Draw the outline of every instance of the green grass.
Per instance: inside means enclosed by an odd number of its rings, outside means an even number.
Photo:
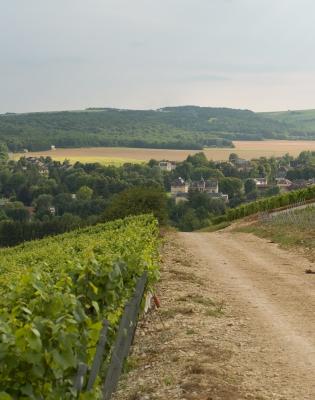
[[[209,308],[205,311],[205,315],[211,317],[217,317],[215,318],[221,317],[224,313],[224,301],[222,301],[219,303],[214,307]]]
[[[284,248],[301,248],[311,260],[315,260],[315,207],[309,207],[305,209],[293,212],[286,218],[284,214],[280,214],[269,222],[258,222],[252,225],[245,227],[237,228],[237,231],[252,233],[262,238],[269,239]]]
[[[226,221],[215,225],[211,225],[206,227],[199,230],[197,231],[202,232],[213,232],[224,229],[231,225],[231,223]]]
[[[201,296],[202,295],[192,294],[188,294],[190,295],[183,296],[178,299],[178,301],[183,302],[191,302],[199,304],[206,306],[215,306],[215,304],[213,300],[209,298]]]

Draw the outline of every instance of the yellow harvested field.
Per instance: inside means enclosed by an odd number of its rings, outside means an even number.
[[[56,160],[62,161],[67,158],[71,162],[79,161],[84,163],[93,162],[98,162],[108,165],[120,165],[126,162],[139,163],[153,159],[160,160],[165,159],[175,161],[181,161],[187,158],[188,154],[194,154],[200,151],[195,150],[179,150],[157,149],[97,147],[99,148],[85,148],[57,149],[53,151],[47,151],[22,154],[15,154],[13,158],[18,159],[23,155],[32,156],[49,156]],[[315,141],[297,141],[275,140],[270,140],[266,141],[234,141],[235,148],[214,148],[204,149],[203,151],[207,156],[209,160],[227,160],[231,152],[237,153],[239,157],[247,159],[257,158],[261,156],[269,157],[274,156],[281,156],[287,153],[293,156],[297,156],[301,152],[305,150],[310,150],[315,151]]]

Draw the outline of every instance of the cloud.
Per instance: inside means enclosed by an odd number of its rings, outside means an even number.
[[[56,0],[49,2],[11,0],[0,2],[1,29],[0,42],[1,53],[0,64],[0,112],[77,108],[96,104],[121,107],[152,106],[157,107],[175,103],[231,105],[241,108],[266,108],[269,102],[272,108],[282,107],[293,109],[298,82],[302,82],[298,97],[301,108],[311,105],[309,91],[305,85],[305,77],[315,73],[315,55],[313,51],[315,32],[314,18],[315,4],[313,0],[224,0],[92,0],[88,3],[84,0]],[[282,92],[279,88],[284,86],[286,90]],[[290,81],[288,74],[295,78]]]

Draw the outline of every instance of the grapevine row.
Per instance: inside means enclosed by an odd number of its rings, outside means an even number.
[[[80,362],[90,365],[93,359],[97,342],[104,318],[108,319],[110,326],[107,354],[109,353],[124,306],[132,293],[137,279],[144,271],[148,271],[149,284],[154,282],[158,276],[158,228],[156,220],[150,216],[138,216],[92,227],[54,237],[27,243],[11,249],[1,249],[0,254],[0,305],[1,309],[0,324],[0,400],[15,399],[72,399],[77,397],[73,387],[73,380]],[[100,379],[92,392],[80,395],[80,399],[100,399]]]

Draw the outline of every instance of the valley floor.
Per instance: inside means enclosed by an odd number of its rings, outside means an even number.
[[[235,233],[228,230],[212,233],[188,233],[170,234],[166,240],[161,279],[158,289],[162,305],[160,311],[153,313],[140,323],[132,355],[129,362],[130,371],[123,376],[119,389],[114,398],[118,400],[184,399],[207,400],[241,400],[245,399],[268,400],[309,400],[315,398],[315,381],[313,375],[315,364],[315,275],[305,274],[305,269],[312,267],[306,258],[280,249],[277,245],[249,234]]]

